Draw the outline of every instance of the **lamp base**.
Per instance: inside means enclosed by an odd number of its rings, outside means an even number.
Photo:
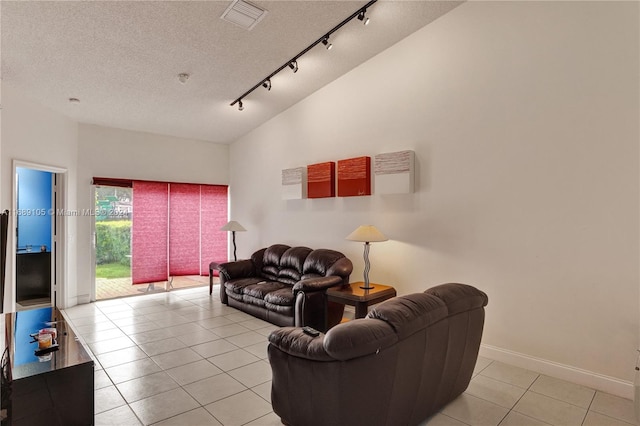
[[[370,290],[374,289],[374,285],[370,284],[368,285],[370,286],[359,286],[359,288],[366,290]]]

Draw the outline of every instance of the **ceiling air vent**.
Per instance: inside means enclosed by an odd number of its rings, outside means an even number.
[[[264,17],[268,12],[248,2],[241,0],[234,0],[221,16],[221,19],[228,21],[248,30],[252,30]]]

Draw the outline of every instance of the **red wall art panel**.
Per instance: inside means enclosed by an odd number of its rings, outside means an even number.
[[[338,196],[342,197],[353,196],[360,196],[371,195],[371,158],[367,156],[353,158],[338,161]]]
[[[318,198],[335,197],[335,162],[326,162],[307,166],[307,198]]]

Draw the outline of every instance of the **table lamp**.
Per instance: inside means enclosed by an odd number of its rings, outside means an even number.
[[[370,264],[368,256],[371,242],[381,242],[386,241],[389,239],[383,234],[373,225],[362,225],[346,237],[347,240],[353,241],[364,242],[364,260],[365,264],[364,273],[364,286],[361,286],[362,289],[369,290],[374,287],[370,285],[369,280],[368,273],[370,269]]]
[[[236,252],[235,231],[241,232],[246,231],[246,229],[236,221],[230,221],[222,227],[219,229],[222,231],[232,231],[233,251],[234,257],[234,261],[237,261]]]

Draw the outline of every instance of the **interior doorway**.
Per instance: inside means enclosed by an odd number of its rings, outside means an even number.
[[[59,306],[62,288],[57,284],[62,282],[64,250],[61,237],[64,232],[64,214],[56,214],[64,208],[63,185],[66,169],[23,162],[15,160],[14,165],[14,195],[13,199],[14,227],[11,247],[13,272],[12,276],[13,310],[33,309],[45,306]]]
[[[52,253],[54,236],[53,231],[53,206],[55,175],[51,172],[22,167],[16,167],[16,174],[16,269],[16,303],[23,308],[38,305],[46,305],[51,303],[52,295]]]

